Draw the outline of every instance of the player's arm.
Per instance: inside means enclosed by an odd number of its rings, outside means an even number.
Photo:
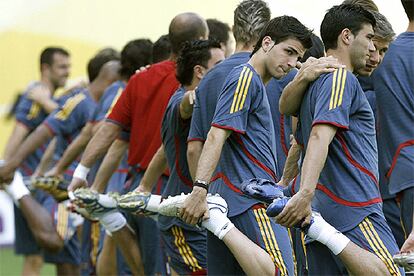
[[[68,190],[73,190],[80,186],[84,185],[86,182],[86,177],[89,171],[93,164],[106,153],[111,145],[119,135],[122,129],[120,125],[114,123],[109,121],[105,121],[97,132],[90,141],[87,146],[83,155],[80,163],[76,169],[71,183]]]
[[[115,171],[117,170],[123,157],[127,151],[129,146],[129,142],[119,139],[118,139],[113,142],[103,160],[100,166],[94,181],[91,187],[91,189],[98,191],[99,193],[103,193],[105,191],[107,184]]]
[[[403,253],[413,253],[414,251],[414,223],[410,234],[409,235],[401,248],[400,252]],[[413,222],[414,220],[414,213],[412,214],[413,216]]]
[[[50,168],[50,164],[52,163],[54,153],[56,149],[57,139],[58,138],[53,138],[49,144],[41,159],[41,160],[35,171],[34,176],[40,176],[44,175],[46,171]]]
[[[34,152],[34,151],[53,137],[53,135],[46,126],[42,124],[33,132],[27,137],[19,148],[12,155],[7,162],[5,166],[0,168],[0,180],[7,182],[11,181],[13,178],[14,171],[20,166],[24,159]]]
[[[162,144],[155,154],[150,162],[140,183],[136,190],[136,191],[147,192],[151,192],[155,184],[167,167],[167,162],[164,147]]]
[[[204,142],[196,140],[192,140],[187,143],[187,159],[189,171],[193,181],[195,180],[196,176],[196,172],[197,168],[204,144]]]
[[[299,223],[302,219],[307,218],[309,219],[311,214],[311,204],[319,177],[325,163],[328,153],[329,146],[336,133],[337,127],[327,124],[317,124],[312,127],[301,172],[301,180],[299,192],[293,196],[282,212],[276,218],[277,222],[286,227],[291,227]]]
[[[89,122],[82,128],[82,131],[68,147],[64,152],[61,158],[50,172],[46,173],[49,175],[62,175],[64,172],[76,158],[80,155],[87,145],[90,140],[92,136],[92,130],[93,124]]]
[[[29,133],[30,131],[24,124],[17,122],[14,127],[12,133],[7,142],[4,153],[3,158],[6,161],[10,159],[24,140]]]
[[[180,108],[180,115],[183,120],[185,120],[191,118],[193,110],[193,108],[195,97],[195,92],[194,90],[190,90],[185,93],[182,100],[181,99]]]
[[[212,126],[209,132],[201,154],[199,163],[197,167],[196,180],[204,181],[208,183],[210,180],[218,163],[222,150],[223,145],[232,132],[233,131]],[[181,211],[181,216],[182,220],[190,224],[196,224],[201,216],[207,215],[206,200],[207,190],[201,187],[194,186],[192,192],[185,202]]]
[[[299,168],[298,163],[301,153],[301,147],[297,144],[295,140],[293,140],[292,144],[289,150],[288,155],[286,159],[282,177],[278,184],[287,187],[290,182],[291,181],[297,176],[299,172]]]
[[[304,63],[302,64],[300,69],[295,77],[284,89],[279,100],[279,107],[280,113],[287,115],[293,115],[297,114],[304,95],[306,91],[309,84],[315,80],[322,74],[332,72],[337,68],[343,67],[336,58],[329,56],[331,57],[323,57],[318,59],[311,57]]]
[[[57,103],[52,99],[50,90],[47,86],[42,84],[43,85],[38,85],[36,86],[28,92],[28,98],[39,104],[48,114],[50,113],[59,107]]]

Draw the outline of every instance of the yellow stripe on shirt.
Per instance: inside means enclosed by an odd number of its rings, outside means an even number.
[[[339,70],[335,70],[333,73],[332,83],[331,94],[330,102],[329,106],[329,110],[331,110],[333,107],[333,100],[335,95],[336,87],[336,79],[338,71]]]
[[[234,113],[237,105],[239,101],[239,97],[241,94],[243,90],[244,84],[245,84],[249,69],[249,68],[245,66],[242,70],[239,76],[239,77],[236,89],[234,94],[233,101],[231,106],[230,113]]]
[[[113,108],[121,95],[123,91],[123,89],[124,88],[120,87],[117,92],[117,93],[112,102],[110,107],[107,112],[105,116],[105,118],[109,116],[109,115],[112,111]]]
[[[338,106],[337,107],[341,106],[342,102],[343,96],[345,85],[347,75],[347,71],[344,69],[343,68],[343,73],[341,86],[339,98],[338,102]]]
[[[246,96],[248,92],[252,77],[253,73],[254,72],[250,71],[248,77],[246,87],[245,87],[243,92],[242,99],[241,103],[237,111],[238,111],[243,109],[246,97]]]

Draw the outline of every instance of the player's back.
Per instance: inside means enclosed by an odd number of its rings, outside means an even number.
[[[395,193],[400,191],[414,184],[412,170],[414,163],[414,128],[412,127],[414,119],[414,32],[406,32],[399,35],[395,41],[391,43],[389,48],[380,66],[374,72],[373,76],[377,102],[378,122],[378,146],[381,151],[379,157],[379,167],[381,175],[385,175],[385,179],[388,180],[390,192]]]

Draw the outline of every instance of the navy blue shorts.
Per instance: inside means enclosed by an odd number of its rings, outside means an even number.
[[[399,251],[396,243],[390,228],[386,222],[385,218],[379,214],[373,213],[368,216],[354,228],[344,233],[350,240],[360,247],[373,253],[384,262],[391,275],[399,275],[403,274],[402,269],[397,266],[393,261],[392,256]],[[309,275],[348,275],[347,270],[338,257],[333,254],[325,245],[315,241],[306,245],[309,270]]]
[[[293,254],[287,229],[277,224],[266,215],[266,209],[261,205],[256,205],[240,215],[230,218],[234,225],[252,241],[265,250],[271,256],[276,268],[276,275],[294,275],[294,269]],[[235,258],[223,242],[213,235],[209,233],[207,242],[208,246],[208,273],[212,275],[241,275],[245,274]]]
[[[307,275],[307,269],[306,250],[304,238],[304,234],[300,229],[294,228],[289,228],[288,231],[289,236],[292,247],[294,254],[293,253],[293,258],[296,274],[297,275]]]
[[[166,271],[166,266],[167,260],[165,254],[162,249],[161,243],[160,232],[156,221],[151,218],[129,214],[125,214],[129,225],[133,230],[135,232],[140,250],[145,272],[146,275],[162,274],[165,275]],[[145,171],[141,171],[141,172],[134,174],[132,181],[129,185],[125,186],[124,193],[134,190],[140,182]],[[164,176],[160,178],[159,185],[153,189],[162,189],[158,187],[164,187],[168,179]]]
[[[202,231],[191,231],[177,226],[173,226],[166,231],[161,231],[161,236],[169,264],[179,275],[190,275],[194,274],[201,275],[206,275],[207,271],[207,235],[206,230]]]
[[[398,193],[399,199],[400,197],[401,220],[405,234],[405,239],[407,238],[413,226],[413,222],[414,202],[414,187],[410,187]]]
[[[404,229],[402,224],[400,207],[397,202],[396,198],[391,198],[389,199],[383,199],[383,212],[388,224],[390,227],[399,248],[401,248],[404,242],[406,237],[405,236]]]

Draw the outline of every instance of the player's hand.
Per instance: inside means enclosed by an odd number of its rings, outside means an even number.
[[[186,92],[189,93],[189,101],[190,105],[194,105],[196,98],[196,96],[195,89],[197,89],[197,87],[193,90],[190,90]]]
[[[134,191],[139,192],[146,192],[151,193],[151,189],[148,188],[144,185],[140,183]]]
[[[77,189],[82,187],[86,187],[88,186],[86,181],[82,179],[75,177],[73,177],[71,182],[69,186],[68,187],[68,191],[73,191]]]
[[[400,253],[413,253],[414,251],[414,232],[411,232],[410,235],[409,235],[401,248]]]
[[[140,68],[135,71],[136,74],[139,73],[143,72],[149,69],[151,66],[149,63],[148,65],[140,67]]]
[[[5,163],[2,165],[0,165],[0,183],[10,183],[13,181],[15,169],[9,164],[11,163]]]
[[[49,100],[51,96],[51,93],[49,89],[46,85],[42,84],[39,84],[37,85],[27,93],[27,97],[32,100],[36,102],[41,104],[42,103]]]
[[[194,225],[198,223],[202,219],[208,219],[208,207],[206,198],[207,196],[207,192],[204,188],[198,187],[194,187],[191,193],[184,202],[182,208],[180,212],[180,218],[185,222],[189,224]]]
[[[292,227],[298,224],[303,221],[302,226],[310,223],[311,215],[312,211],[311,210],[311,202],[314,194],[307,194],[305,195],[300,191],[292,197],[286,205],[283,210],[276,218],[276,222],[286,227]]]
[[[56,166],[54,167],[45,173],[44,176],[49,177],[63,177],[62,173],[60,172]]]
[[[298,74],[303,74],[304,78],[309,82],[312,82],[318,78],[321,74],[333,72],[335,70],[339,68],[345,68],[345,65],[339,63],[338,59],[331,56],[326,57],[322,57],[318,59],[313,57],[309,57],[307,61],[299,66],[300,68]]]

